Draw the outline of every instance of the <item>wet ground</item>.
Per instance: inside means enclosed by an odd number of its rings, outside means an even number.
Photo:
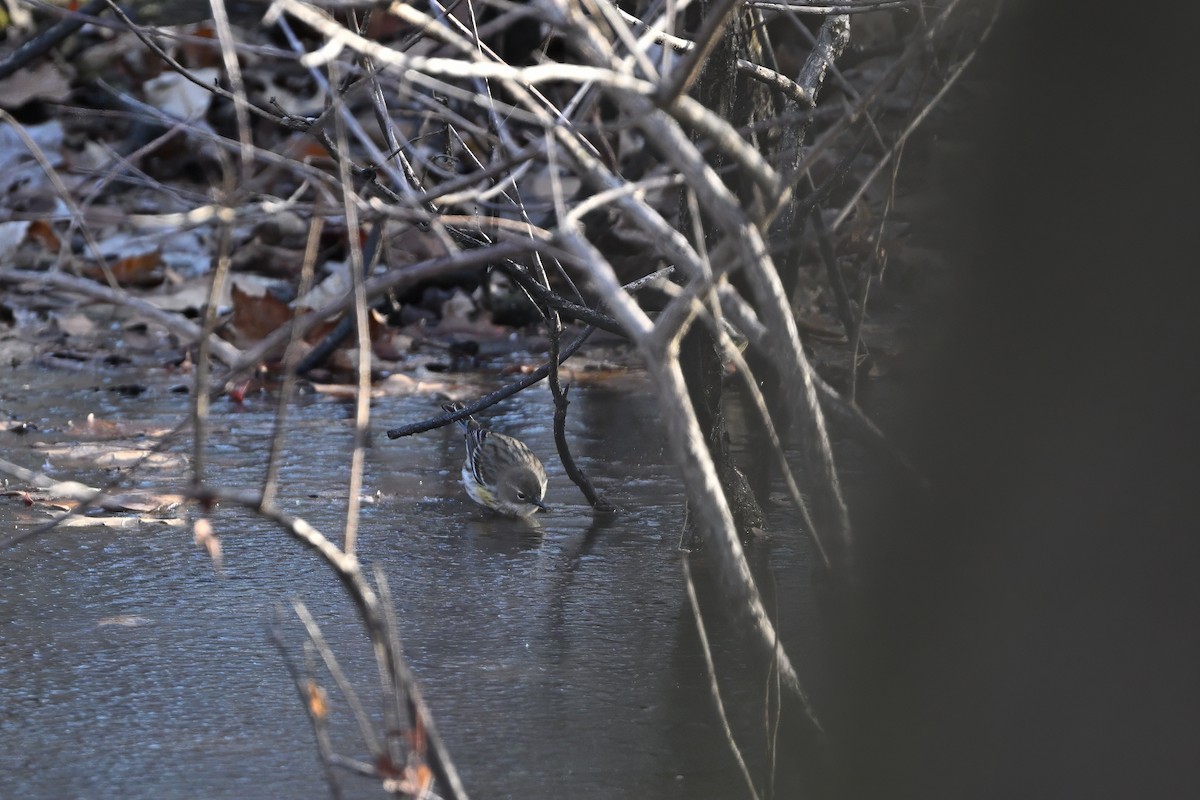
[[[744,784],[720,732],[680,569],[681,490],[664,455],[655,400],[638,376],[573,389],[569,432],[579,463],[622,512],[600,526],[554,457],[549,392],[539,386],[487,415],[488,425],[523,438],[548,464],[551,511],[534,527],[490,515],[468,501],[457,481],[462,459],[461,435],[449,428],[389,442],[383,430],[436,413],[434,397],[383,398],[374,403],[359,539],[359,555],[368,568],[382,567],[393,592],[406,653],[469,792],[478,797],[727,797],[744,795]],[[0,554],[0,765],[10,797],[310,797],[326,791],[307,717],[269,632],[278,613],[292,659],[303,663],[302,632],[288,603],[299,598],[309,607],[370,710],[379,706],[373,659],[354,610],[327,568],[285,534],[240,509],[219,508],[211,518],[225,554],[220,572],[193,542],[190,527],[76,528],[48,533]],[[88,415],[147,429],[169,428],[187,415],[188,396],[170,390],[186,379],[22,369],[7,374],[0,390],[5,416],[38,425],[29,435],[0,433],[0,445],[9,461],[97,485],[113,473],[58,467],[32,444],[74,440],[65,423]],[[339,541],[346,498],[353,406],[319,394],[292,403],[279,505]],[[802,669],[817,670],[806,545],[783,512],[774,513],[767,538],[751,545],[750,555],[779,614],[781,630]],[[212,414],[211,470],[214,484],[250,489],[261,482],[276,398],[257,394],[241,405],[219,400]],[[708,620],[724,698],[757,779],[765,776],[763,714],[766,674],[728,618]],[[331,693],[333,743],[340,754],[365,760],[367,753],[343,700],[324,678]],[[0,498],[0,531],[19,533],[41,517],[15,497]],[[167,492],[185,473],[169,465],[133,482]],[[383,796],[369,780],[344,776],[347,797]],[[710,603],[715,589],[698,560],[698,584]],[[109,388],[140,381],[148,390],[133,397]],[[792,761],[784,750],[778,768],[784,786]],[[190,442],[182,439],[171,451],[188,457]]]

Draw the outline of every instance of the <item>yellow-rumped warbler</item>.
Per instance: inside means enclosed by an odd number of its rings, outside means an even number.
[[[462,471],[462,482],[472,500],[501,514],[517,517],[526,517],[546,508],[543,501],[547,483],[546,473],[541,462],[524,443],[512,437],[486,429],[471,416],[459,421],[465,433],[466,457]],[[448,412],[453,413],[465,408],[462,403],[448,402],[441,407]]]

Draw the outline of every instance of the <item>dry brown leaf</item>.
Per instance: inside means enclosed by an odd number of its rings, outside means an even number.
[[[163,281],[165,275],[161,250],[157,248],[147,252],[116,259],[108,266],[119,286],[147,287],[159,286]],[[93,279],[100,281],[108,280],[102,268],[93,266],[84,270],[84,274]]]
[[[287,304],[276,298],[268,290],[259,295],[245,291],[235,283],[231,289],[231,300],[233,308],[233,326],[244,339],[253,342],[259,341],[292,319],[292,310]]]
[[[148,252],[119,259],[110,265],[110,269],[119,283],[124,286],[153,287],[161,284],[164,278],[162,255],[161,250],[157,248]]]
[[[61,247],[61,241],[50,224],[44,220],[34,220],[27,233],[27,239],[38,243],[47,251],[51,253],[58,253]]]

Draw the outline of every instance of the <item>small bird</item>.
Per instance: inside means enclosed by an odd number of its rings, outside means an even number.
[[[501,514],[516,517],[528,517],[540,510],[547,510],[543,500],[547,484],[547,477],[542,463],[524,443],[514,438],[485,428],[471,416],[458,421],[465,433],[466,457],[462,471],[462,483],[473,501]],[[446,412],[455,413],[465,407],[462,403],[448,402],[441,406]]]

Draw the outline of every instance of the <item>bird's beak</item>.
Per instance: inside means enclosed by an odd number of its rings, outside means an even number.
[[[550,511],[549,507],[547,507],[543,501],[537,500],[532,503],[537,506],[541,511],[546,512]]]

